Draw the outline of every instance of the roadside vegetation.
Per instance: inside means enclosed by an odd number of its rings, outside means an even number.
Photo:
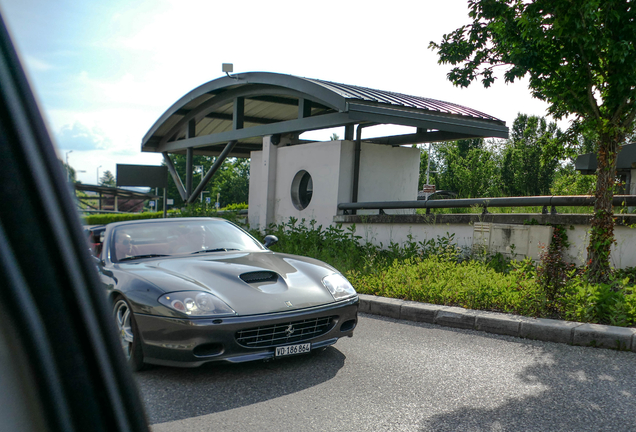
[[[452,235],[431,239],[425,242],[415,242],[412,238],[402,245],[394,243],[380,247],[364,241],[361,236],[355,235],[355,227],[344,230],[340,226],[323,228],[312,222],[301,221],[291,218],[287,223],[269,227],[266,233],[276,235],[280,241],[270,248],[275,251],[310,256],[331,264],[345,275],[360,293],[445,305],[453,305],[472,309],[504,312],[533,317],[541,317],[624,326],[636,326],[636,269],[615,270],[605,283],[590,283],[583,270],[565,263],[560,252],[568,245],[565,229],[557,227],[552,244],[537,264],[529,260],[512,260],[501,255],[478,251],[463,250],[457,246]],[[256,237],[263,237],[260,233],[255,232]]]
[[[605,283],[591,283],[586,276],[584,268],[577,268],[563,261],[562,252],[568,247],[567,232],[562,226],[556,226],[551,244],[543,253],[538,264],[529,259],[517,260],[499,254],[463,249],[457,246],[453,234],[417,242],[410,236],[404,244],[374,245],[356,234],[355,224],[345,230],[340,226],[322,227],[315,222],[290,218],[287,223],[271,226],[263,233],[256,231],[250,232],[261,241],[266,234],[277,235],[279,242],[270,247],[273,251],[307,256],[324,261],[342,272],[351,282],[359,293],[474,309],[511,313],[531,317],[541,317],[620,326],[636,326],[636,268],[612,271]],[[245,218],[238,212],[246,206],[240,203],[218,211],[195,205],[181,211],[170,212],[169,217],[211,216],[224,218],[245,227]],[[149,213],[93,215],[85,219],[85,224],[103,224],[119,221],[163,217],[161,212]]]

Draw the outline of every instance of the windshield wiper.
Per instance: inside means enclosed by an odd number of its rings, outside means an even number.
[[[215,248],[213,249],[208,249],[192,252],[192,254],[206,253],[211,252],[216,252],[233,251],[237,251],[240,249],[232,248]]]
[[[143,255],[138,255],[125,257],[118,260],[118,262],[120,262],[130,260],[145,258],[160,257],[164,257],[169,256],[171,255],[161,254],[145,254]]]

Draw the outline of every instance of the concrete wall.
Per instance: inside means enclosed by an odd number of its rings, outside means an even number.
[[[614,231],[616,240],[616,244],[611,247],[611,253],[610,257],[611,265],[616,268],[636,267],[636,228],[631,228],[619,225],[615,227]],[[568,262],[572,262],[578,265],[584,265],[587,255],[587,247],[589,243],[589,225],[573,225],[574,230],[568,230],[568,239],[571,245],[567,252],[566,259]]]
[[[351,202],[352,196],[354,157],[354,143],[350,141],[335,141],[286,146],[284,142],[277,146],[272,145],[269,137],[264,137],[263,151],[251,152],[249,206],[249,223],[252,228],[261,228],[272,223],[287,222],[290,217],[316,221],[318,225],[327,226],[333,223],[333,217],[338,213],[337,205],[342,202]],[[417,186],[419,175],[419,149],[362,143],[361,154],[358,201],[416,200]],[[291,196],[292,182],[297,173],[302,170],[310,173],[313,183],[313,196],[308,206],[301,210],[295,207]],[[395,213],[414,213],[413,209]],[[378,214],[376,209],[368,213]]]
[[[433,215],[428,217],[424,215],[399,216],[334,216],[334,222],[341,223],[344,230],[355,224],[356,234],[362,237],[362,241],[368,241],[385,247],[392,242],[402,243],[410,237],[417,242],[423,242],[440,237],[447,237],[454,234],[454,242],[461,248],[471,249],[474,243],[481,244],[489,244],[491,253],[499,252],[510,257],[514,254],[516,259],[522,259],[525,255],[537,260],[542,249],[551,239],[552,230],[549,224],[559,224],[568,227],[567,233],[570,246],[565,255],[565,260],[580,266],[585,264],[587,253],[586,249],[589,241],[590,215],[581,215],[491,214],[486,216],[480,215],[462,214],[460,215]],[[636,267],[636,228],[629,228],[636,225],[636,216],[619,216],[615,229],[616,243],[611,250],[611,265],[616,268]],[[492,240],[484,241],[483,225],[487,225]],[[524,225],[524,221],[536,219],[542,225]],[[511,230],[509,235],[504,234],[506,230]]]

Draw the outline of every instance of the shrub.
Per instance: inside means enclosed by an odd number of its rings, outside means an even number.
[[[568,274],[573,270],[573,265],[566,263],[563,256],[564,252],[569,246],[567,235],[565,229],[562,225],[554,225],[552,238],[550,243],[543,251],[540,255],[540,261],[537,272],[537,278],[540,285],[545,291],[547,298],[552,302],[565,285],[568,279]]]
[[[237,210],[241,210],[248,209],[248,204],[246,203],[238,203],[234,204],[230,204],[223,208],[222,210],[232,211]]]
[[[370,244],[363,245],[359,243],[361,237],[355,235],[355,225],[344,231],[341,225],[331,226],[324,229],[313,220],[307,223],[304,219],[300,220],[292,217],[287,223],[272,225],[266,230],[266,234],[278,236],[279,242],[272,246],[272,250],[286,253],[309,256],[326,262],[343,272],[352,268],[363,268],[371,264],[380,249]],[[258,238],[262,235],[258,232],[252,232]]]
[[[140,213],[119,213],[97,214],[83,217],[84,224],[89,225],[101,225],[114,222],[134,220],[144,219],[163,218],[163,212],[144,212]],[[174,210],[168,211],[169,217],[172,217],[178,211]]]
[[[636,324],[636,293],[628,278],[620,280],[612,276],[608,283],[592,284],[582,275],[569,280],[565,288],[565,293],[560,301],[563,314],[566,319],[584,322],[607,324],[619,326],[627,326]]]

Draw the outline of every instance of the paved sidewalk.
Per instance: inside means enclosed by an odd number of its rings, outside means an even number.
[[[434,324],[465,329],[470,329],[537,340],[584,346],[588,346],[636,352],[636,329],[595,324],[589,324],[540,318],[531,318],[501,313],[479,311],[447,306],[443,306],[368,295],[359,294],[360,300],[359,312],[380,315],[400,319]]]

